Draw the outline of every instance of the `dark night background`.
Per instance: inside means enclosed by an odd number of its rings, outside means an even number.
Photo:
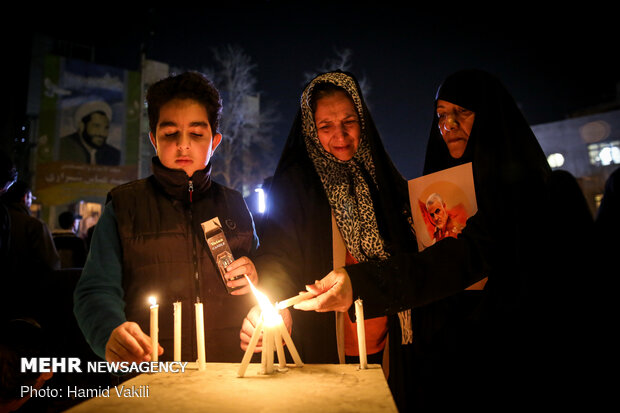
[[[550,9],[532,8],[523,3],[500,4],[481,10],[474,10],[466,2],[455,5],[437,3],[433,13],[384,2],[339,2],[291,2],[262,0],[251,2],[227,2],[223,5],[192,6],[187,8],[168,3],[161,7],[106,3],[90,3],[81,7],[42,5],[29,10],[27,5],[20,5],[4,19],[17,25],[13,29],[3,28],[6,109],[2,110],[3,140],[10,138],[25,113],[31,33],[39,33],[93,49],[96,63],[139,71],[141,51],[149,59],[161,61],[177,67],[196,69],[211,65],[211,48],[226,44],[239,45],[256,63],[257,87],[264,105],[273,105],[281,114],[274,140],[277,158],[296,112],[306,73],[318,69],[325,59],[335,57],[335,48],[352,50],[352,72],[359,77],[367,77],[371,87],[367,100],[386,147],[404,176],[409,179],[420,176],[431,117],[434,92],[443,78],[455,70],[471,67],[485,69],[499,76],[512,93],[531,125],[562,120],[577,110],[615,100],[620,71],[617,64],[618,38],[614,13],[591,3],[579,7]]]

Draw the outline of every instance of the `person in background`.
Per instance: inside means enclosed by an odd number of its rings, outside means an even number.
[[[14,163],[8,154],[3,151],[0,151],[0,197],[2,197],[11,186],[17,181],[18,173]],[[10,218],[8,209],[4,205],[4,203],[0,202],[0,258],[3,263],[6,258],[8,253],[10,235]]]
[[[549,165],[533,133],[511,95],[494,75],[479,70],[462,70],[448,77],[439,88],[434,104],[434,116],[426,155],[424,175],[472,161],[478,210],[457,238],[448,237],[422,251],[396,255],[384,261],[360,263],[336,270],[306,288],[319,296],[294,307],[309,311],[350,311],[353,297],[361,297],[368,315],[391,314],[409,306],[413,307],[414,332],[421,332],[414,339],[416,358],[407,368],[413,373],[408,410],[449,407],[480,408],[537,404],[541,406],[560,405],[579,383],[582,365],[579,333],[574,333],[572,322],[577,314],[575,288],[579,283],[578,274],[568,271],[569,265],[556,266],[562,258],[558,251],[575,251],[568,226],[553,214],[554,199]],[[469,296],[464,289],[488,276],[482,295]],[[573,263],[580,264],[584,257],[576,253]],[[416,321],[428,324],[416,330]],[[541,208],[547,212],[541,221]]]
[[[58,219],[59,229],[53,231],[53,234],[68,234],[77,235],[82,217],[82,216],[71,211],[65,211],[59,214]]]
[[[94,225],[96,224],[98,220],[100,215],[99,211],[95,210],[90,210],[87,214],[81,221],[78,231],[78,235],[86,240],[89,236],[89,231],[91,231],[91,236],[93,229]]]
[[[304,287],[335,267],[347,263],[382,260],[397,252],[414,248],[416,241],[411,229],[407,182],[396,169],[385,149],[355,77],[349,73],[336,71],[319,74],[303,90],[299,109],[273,178],[269,192],[270,208],[262,223],[261,246],[255,259],[261,286],[271,300],[278,301],[297,295]],[[307,363],[359,363],[356,319],[343,312],[310,313],[284,310],[285,318],[292,316],[292,337],[303,361]],[[390,382],[398,383],[403,357],[409,346],[410,328],[408,308],[403,308],[401,313],[364,319],[369,363],[383,364]],[[258,312],[250,312],[241,332],[241,348],[246,348],[257,321]],[[389,362],[383,363],[384,357],[389,355]],[[393,388],[397,398],[401,395]]]
[[[37,199],[33,194],[29,184],[21,180],[17,180],[14,184],[10,186],[3,196],[5,202],[23,205],[27,210],[30,216],[30,209],[32,205],[32,201]]]
[[[27,183],[18,180],[0,197],[0,201],[8,214],[8,235],[1,237],[7,240],[7,253],[2,262],[2,269],[0,295],[0,318],[5,319],[10,319],[18,317],[30,317],[40,322],[43,310],[42,305],[50,272],[60,268],[60,258],[54,244],[50,230],[44,222],[30,215],[30,207],[33,198],[31,189]]]
[[[596,339],[592,355],[596,365],[605,365],[616,355],[618,342],[615,328],[610,327],[616,325],[618,280],[617,276],[620,272],[620,264],[618,258],[620,247],[620,168],[616,168],[609,176],[605,182],[604,193],[595,217],[595,225],[592,247],[595,251],[592,255],[598,264],[593,268],[588,268],[588,279],[601,286],[597,291],[589,294],[592,298],[594,311],[590,315],[581,325],[588,326],[586,336]],[[613,394],[613,384],[602,381],[597,397],[601,397]]]
[[[58,223],[61,228],[52,231],[53,240],[57,250],[61,258],[61,268],[79,268],[83,267],[86,259],[87,249],[85,241],[77,235],[82,216],[70,211],[65,211],[58,215]]]
[[[220,94],[211,82],[196,71],[163,78],[149,87],[147,94],[150,140],[157,153],[152,162],[152,176],[121,185],[111,190],[107,202],[95,229],[88,257],[74,295],[74,313],[87,341],[98,356],[108,361],[142,362],[151,360],[151,342],[147,334],[149,323],[148,297],[154,295],[160,307],[159,330],[159,353],[165,362],[173,359],[173,302],[182,302],[182,361],[195,361],[197,357],[195,324],[194,303],[203,303],[207,361],[238,362],[244,356],[238,345],[238,329],[245,315],[254,303],[245,273],[253,283],[257,283],[257,275],[250,257],[259,245],[251,215],[240,193],[211,180],[211,157],[223,138],[218,129],[221,111]],[[228,266],[224,282],[213,262],[200,224],[217,217],[236,260]],[[237,289],[229,295],[226,286]]]
[[[595,223],[597,235],[601,248],[606,253],[601,257],[604,261],[613,262],[612,255],[620,249],[620,217],[618,216],[620,212],[620,167],[612,172],[606,181],[603,196],[596,215]]]

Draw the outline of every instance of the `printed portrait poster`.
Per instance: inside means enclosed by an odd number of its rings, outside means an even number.
[[[115,186],[137,178],[138,142],[140,130],[140,74],[120,68],[106,66],[79,60],[47,55],[42,75],[42,90],[38,131],[36,190],[42,203],[48,205],[60,205],[87,199],[104,199],[108,191]]]
[[[466,164],[443,170],[414,179],[408,181],[409,193],[413,220],[419,251],[447,237],[457,237],[466,225],[466,220],[477,212],[477,207],[471,162]]]

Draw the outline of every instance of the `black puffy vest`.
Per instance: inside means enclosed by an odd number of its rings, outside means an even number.
[[[122,250],[123,284],[127,319],[138,323],[145,333],[150,332],[148,296],[156,296],[159,307],[159,342],[165,349],[160,361],[173,360],[173,302],[182,301],[182,361],[197,361],[197,348],[194,304],[199,300],[203,303],[207,362],[240,362],[243,356],[240,346],[239,332],[244,318],[256,301],[252,294],[237,296],[228,294],[210,255],[200,223],[218,216],[234,257],[250,256],[255,246],[255,233],[252,218],[240,193],[209,180],[209,167],[192,175],[193,193],[190,203],[189,179],[184,172],[164,168],[155,157],[153,164],[154,175],[119,186],[111,191],[109,197],[116,213]]]

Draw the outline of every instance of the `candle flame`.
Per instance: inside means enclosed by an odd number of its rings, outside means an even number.
[[[156,298],[154,296],[150,296],[148,300],[151,305],[151,306],[155,306],[156,304]]]
[[[251,281],[247,275],[244,275],[248,281],[248,283],[257,300],[262,312],[262,316],[266,325],[270,326],[274,326],[278,324],[282,319],[280,315],[274,306],[270,301],[267,296],[256,288]]]

